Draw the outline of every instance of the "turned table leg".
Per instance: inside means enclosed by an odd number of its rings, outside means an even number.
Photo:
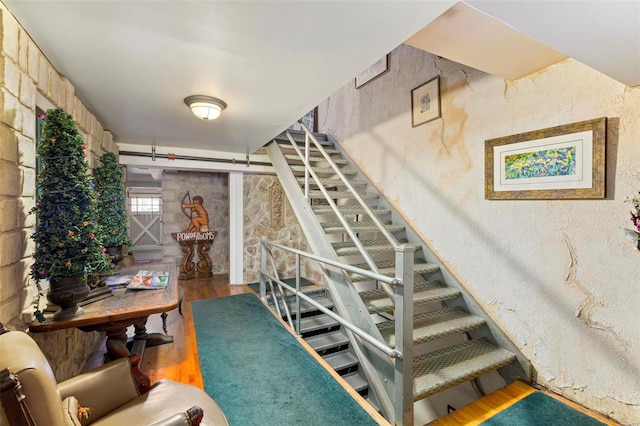
[[[126,328],[120,328],[116,329],[106,330],[107,341],[106,339],[106,348],[108,353],[112,359],[127,357],[131,354],[126,346],[127,340]]]
[[[147,346],[149,347],[161,345],[173,342],[173,336],[165,335],[161,333],[146,333],[146,323],[148,318],[144,318],[144,319],[134,324],[135,333],[134,340],[145,340]]]

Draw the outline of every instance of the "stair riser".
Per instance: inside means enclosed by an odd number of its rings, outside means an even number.
[[[315,351],[322,357],[346,350],[349,348],[349,347],[348,343],[344,345],[340,345],[327,348]]]
[[[304,327],[302,328],[301,337],[305,338],[313,336],[320,334],[337,331],[341,328],[338,323],[329,325],[316,327],[307,327],[309,328]]]

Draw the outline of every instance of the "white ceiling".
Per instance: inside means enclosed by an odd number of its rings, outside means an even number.
[[[152,144],[165,147],[246,154],[252,153],[363,70],[428,25],[457,2],[441,0],[435,1],[139,1],[3,0],[56,68],[74,84],[76,95],[121,144],[138,144],[147,152]],[[558,59],[568,55],[630,86],[640,85],[640,1],[468,1],[463,10],[477,19],[479,31],[486,32],[487,19],[480,18],[479,10],[498,19],[488,19],[496,25],[522,32],[529,43],[541,40]],[[511,37],[498,36],[469,51],[504,52],[493,56],[498,63],[492,70],[446,45],[448,40],[472,33],[473,20],[451,20],[430,38],[427,51],[509,78],[520,58],[496,47]],[[183,102],[184,97],[197,94],[218,97],[229,104],[218,120],[208,122],[195,119]],[[549,63],[535,61],[518,73],[542,68]]]
[[[567,58],[567,56],[520,32],[492,17],[460,1],[420,31],[407,40],[406,44],[489,73],[510,80],[516,80]]]

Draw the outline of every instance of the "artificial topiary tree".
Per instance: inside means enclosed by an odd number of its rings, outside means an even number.
[[[36,245],[31,275],[38,282],[44,279],[49,279],[51,288],[47,297],[51,302],[63,308],[54,315],[55,319],[67,318],[81,314],[83,310],[76,305],[87,296],[89,291],[86,281],[86,274],[97,274],[109,270],[103,251],[99,226],[96,221],[95,191],[88,172],[89,168],[85,158],[87,154],[83,138],[78,132],[72,117],[61,108],[48,110],[44,118],[44,138],[40,141],[37,152],[41,165],[37,178],[37,187],[38,199],[32,211],[37,214],[36,230],[32,236]]]
[[[109,152],[104,154],[100,159],[101,165],[94,169],[93,175],[94,179],[95,187],[98,196],[97,201],[97,219],[102,231],[102,237],[105,247],[118,247],[131,244],[127,226],[127,217],[125,191],[123,179],[123,172],[121,167],[118,163],[114,153]]]

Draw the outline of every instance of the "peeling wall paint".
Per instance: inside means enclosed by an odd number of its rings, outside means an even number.
[[[407,46],[401,46],[390,53],[390,72],[357,90],[351,81],[319,106],[319,130],[331,134],[371,180],[400,211],[410,225],[430,244],[495,320],[501,325],[532,363],[541,384],[625,424],[640,424],[640,253],[623,230],[629,226],[629,208],[624,199],[640,190],[640,87],[629,88],[571,59],[516,81],[505,80]],[[484,140],[596,118],[608,117],[607,146],[607,198],[603,200],[546,200],[492,201],[484,199]],[[411,90],[438,75],[441,83],[441,118],[417,127],[411,128]]]

